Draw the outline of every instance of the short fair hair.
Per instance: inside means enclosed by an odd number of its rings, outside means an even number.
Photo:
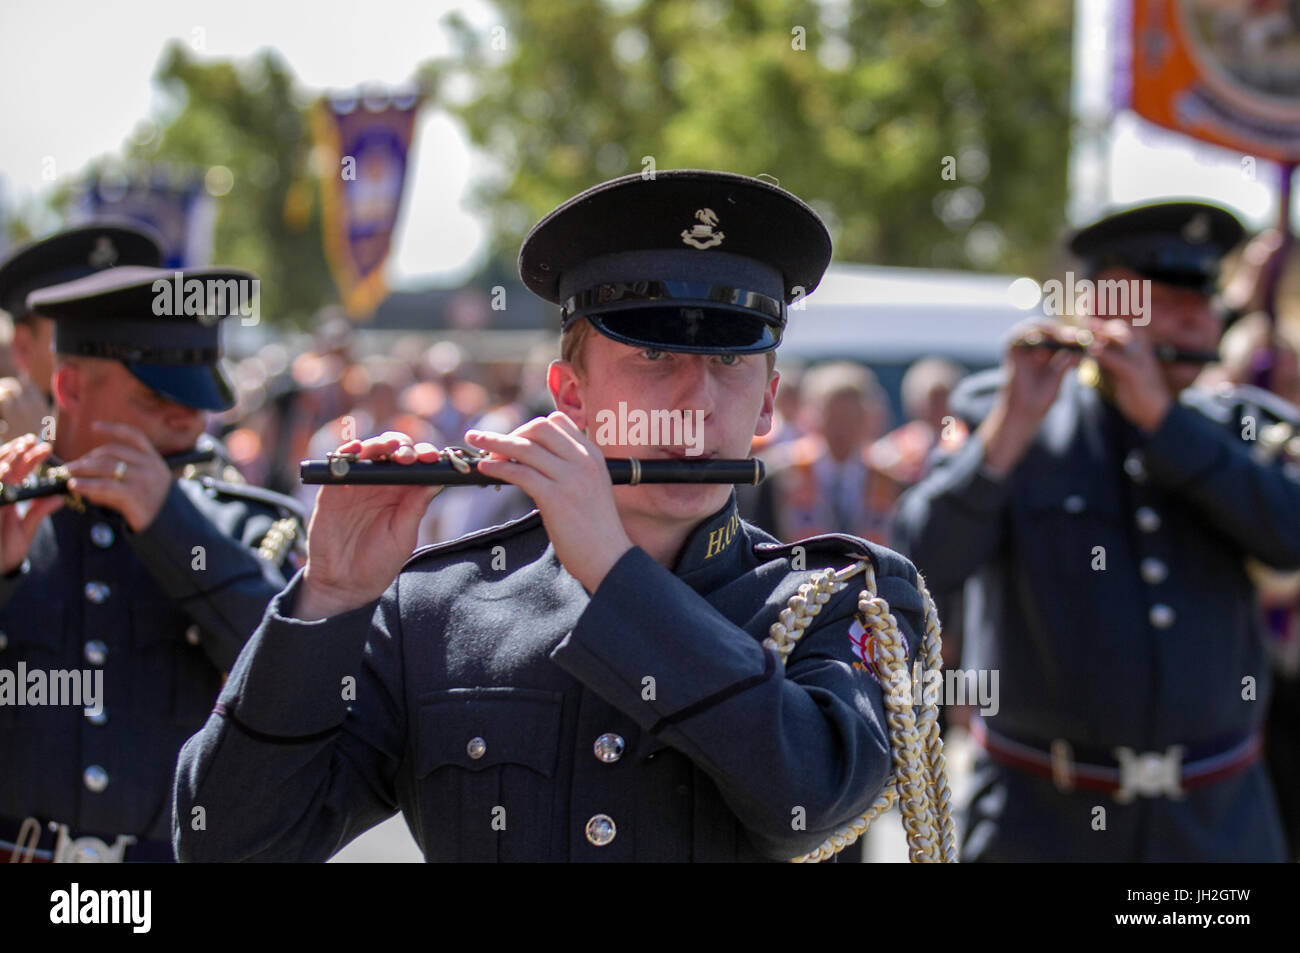
[[[586,377],[585,360],[585,343],[593,330],[589,321],[584,317],[574,322],[561,336],[560,349],[561,360],[569,362],[579,377]],[[777,352],[773,349],[766,352],[768,376],[770,378],[775,366]]]

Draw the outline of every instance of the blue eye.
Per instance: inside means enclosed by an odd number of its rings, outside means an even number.
[[[642,351],[642,355],[647,359],[653,361],[657,360],[666,354],[662,349],[647,348]]]
[[[724,354],[718,355],[719,360],[726,366],[734,366],[740,363],[740,355],[728,353]]]

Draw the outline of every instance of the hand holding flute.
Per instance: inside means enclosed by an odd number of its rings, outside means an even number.
[[[121,512],[134,532],[141,532],[155,518],[171,485],[172,471],[187,464],[206,462],[214,457],[212,450],[190,450],[162,457],[141,431],[129,425],[99,421],[91,426],[111,438],[75,460],[50,469],[37,481],[25,483],[24,478],[34,471],[34,467],[18,468],[0,476],[0,509],[8,510],[21,501],[42,500],[42,505],[33,508],[33,512],[53,512],[66,497],[79,507],[81,497]],[[30,435],[34,452],[39,451],[35,467],[48,458],[53,448]]]
[[[492,457],[474,464],[484,476],[519,486],[536,503],[560,563],[591,593],[615,562],[632,546],[615,507],[609,471],[599,448],[563,413],[556,412],[527,422],[508,435],[468,431],[465,442]],[[297,618],[310,621],[365,606],[383,594],[415,547],[420,519],[442,486],[412,485],[324,486],[318,495],[308,530],[307,564],[293,612]],[[342,444],[336,453],[354,455],[357,462],[380,461],[403,465],[437,463],[441,451],[427,443],[416,444],[407,434],[391,432],[366,440]]]
[[[1032,321],[1016,326],[1009,336],[1002,363],[1003,381],[993,407],[976,431],[984,446],[984,467],[991,475],[1002,477],[1009,473],[1019,461],[1037,433],[1041,421],[1056,398],[1065,375],[1078,365],[1082,353],[1077,347],[1064,345],[1079,344],[1080,329],[1045,321]],[[1052,348],[1022,343],[1028,341],[1057,342],[1063,346]]]
[[[1115,405],[1131,423],[1147,434],[1154,433],[1174,403],[1174,396],[1166,379],[1166,370],[1171,364],[1161,362],[1157,357],[1155,344],[1146,329],[1134,327],[1124,320],[1115,319],[1103,321],[1095,318],[1089,322],[1095,339],[1088,347],[1088,355],[1095,359],[1102,372],[1109,379]]]
[[[1086,356],[1094,359],[1111,383],[1115,405],[1128,420],[1148,434],[1155,431],[1174,402],[1162,368],[1187,365],[1159,358],[1158,348],[1166,345],[1154,343],[1144,328],[1136,328],[1122,320],[1091,319],[1086,329],[1045,321],[1026,322],[1011,331],[1003,363],[1004,382],[992,409],[976,432],[984,443],[986,468],[993,476],[1005,476],[1015,467],[1036,435],[1042,420],[1056,399],[1064,376]]]
[[[63,497],[56,496],[35,500],[25,514],[20,516],[18,507],[10,506],[0,507],[0,574],[7,574],[18,569],[26,557],[37,529],[43,519],[63,505]],[[0,483],[8,484],[20,482],[37,469],[53,450],[51,445],[39,441],[35,434],[28,434],[0,445]]]

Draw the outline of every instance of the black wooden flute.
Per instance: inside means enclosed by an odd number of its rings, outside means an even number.
[[[1078,340],[1062,340],[1033,329],[1014,342],[1014,346],[1050,350],[1067,350],[1086,351],[1093,341],[1093,335],[1087,331],[1080,331]],[[1219,360],[1217,351],[1183,350],[1164,343],[1153,347],[1156,359],[1164,363],[1213,363]]]
[[[506,481],[480,474],[476,466],[477,458],[462,454],[447,456],[435,463],[398,464],[386,461],[359,461],[354,454],[330,454],[326,460],[305,460],[300,463],[300,477],[305,485],[410,485],[443,486],[471,485],[482,486],[502,484]],[[660,484],[742,484],[757,485],[765,476],[764,464],[759,459],[661,459],[607,458],[606,462],[612,483],[617,485]]]
[[[0,507],[26,500],[61,494],[67,492],[67,483],[70,476],[61,465],[50,468],[42,478],[33,482],[0,484]],[[202,450],[193,449],[164,457],[164,461],[171,470],[191,464],[210,462],[217,455],[211,448]]]

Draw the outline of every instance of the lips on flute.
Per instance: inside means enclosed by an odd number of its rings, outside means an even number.
[[[306,485],[415,485],[438,486],[474,485],[481,486],[502,484],[508,481],[479,474],[476,464],[478,459],[460,453],[447,456],[435,463],[400,464],[384,461],[361,461],[353,454],[331,454],[326,460],[303,460],[300,465],[300,477]],[[693,461],[674,459],[607,458],[606,462],[612,483],[617,485],[660,484],[738,484],[757,485],[765,476],[764,464],[758,459],[712,459]]]
[[[1057,338],[1038,330],[1031,330],[1014,342],[1013,346],[1018,347],[1051,350],[1071,350],[1085,352],[1094,340],[1093,334],[1086,330],[1076,331],[1077,337],[1071,340]],[[1166,363],[1213,363],[1218,361],[1219,355],[1214,351],[1184,350],[1165,344],[1159,344],[1152,347],[1158,361]]]

